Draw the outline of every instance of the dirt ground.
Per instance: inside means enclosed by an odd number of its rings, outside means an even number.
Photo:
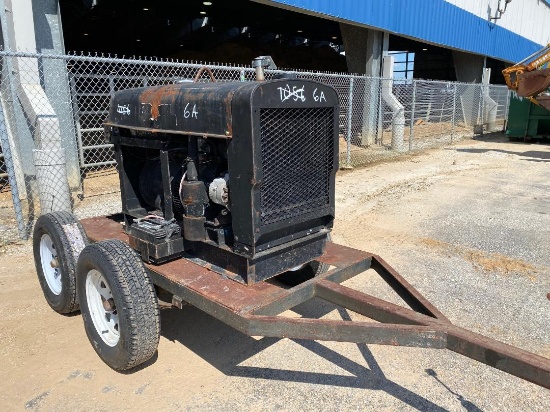
[[[164,410],[168,411],[289,410],[319,410],[528,411],[550,411],[549,391],[448,351],[343,343],[247,337],[193,307],[161,310],[162,331],[158,354],[141,369],[123,374],[112,371],[97,357],[86,337],[80,315],[60,316],[46,305],[37,280],[30,245],[4,247],[0,253],[0,402],[4,410],[63,411]],[[333,235],[334,241],[381,255],[448,317],[458,325],[550,358],[550,260],[550,145],[511,143],[499,137],[480,141],[469,141],[337,174],[337,219]],[[295,308],[294,315],[339,319],[357,316],[324,301],[312,301]],[[374,274],[366,272],[345,285],[400,303]]]

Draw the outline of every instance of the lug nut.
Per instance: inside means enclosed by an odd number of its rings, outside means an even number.
[[[105,310],[110,312],[114,310],[115,306],[113,298],[111,298],[107,300],[103,300],[103,306]]]

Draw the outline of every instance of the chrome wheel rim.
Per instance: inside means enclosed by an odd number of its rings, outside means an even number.
[[[43,234],[40,240],[40,254],[42,270],[47,284],[52,293],[59,295],[62,290],[62,286],[61,273],[58,255],[58,253],[52,240],[49,234]]]
[[[120,338],[119,327],[119,318],[117,310],[110,287],[102,273],[95,269],[91,269],[87,274],[86,279],[86,297],[91,319],[94,326],[98,334],[107,345],[113,347],[117,344]]]

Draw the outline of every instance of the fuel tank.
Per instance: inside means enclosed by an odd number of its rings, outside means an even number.
[[[130,128],[136,130],[164,132],[225,138],[231,138],[233,133],[231,109],[233,96],[236,90],[254,87],[254,84],[239,82],[227,83],[186,83],[131,89],[117,92],[113,98],[110,109],[109,119],[106,125]]]

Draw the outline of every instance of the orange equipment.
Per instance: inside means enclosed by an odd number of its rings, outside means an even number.
[[[515,91],[519,96],[527,98],[532,102],[545,108],[550,111],[550,95],[544,93],[550,86],[550,68],[547,66],[550,61],[550,43],[548,45],[520,62],[503,70],[503,74],[507,85],[510,89]]]

